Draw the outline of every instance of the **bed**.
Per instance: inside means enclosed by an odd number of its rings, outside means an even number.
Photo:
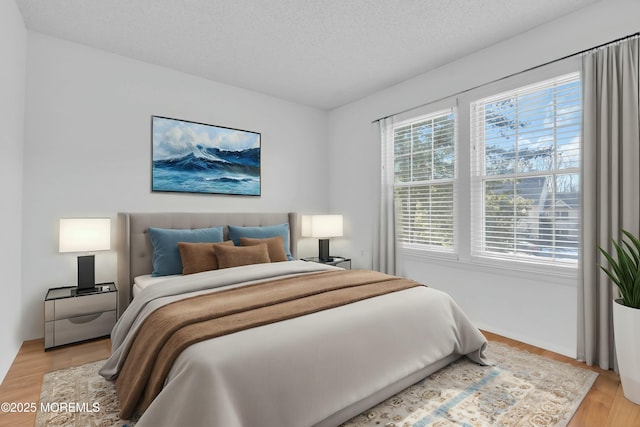
[[[99,373],[117,384],[123,418],[140,417],[137,426],[185,425],[294,427],[309,426],[337,426],[463,356],[484,364],[485,338],[447,294],[406,279],[369,271],[351,271],[296,259],[298,225],[296,213],[122,213],[118,215],[118,272],[120,317],[112,333],[112,355]],[[199,230],[221,226],[224,242],[242,230],[287,230],[285,236],[287,261],[253,263],[184,275],[155,276],[157,264],[148,230]],[[252,254],[273,249],[258,241]],[[218,254],[235,256],[241,250],[226,248]],[[166,320],[185,322],[173,332]],[[142,276],[153,283],[140,286]],[[195,319],[186,321],[187,313]]]

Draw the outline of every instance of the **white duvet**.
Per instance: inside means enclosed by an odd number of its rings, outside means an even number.
[[[485,363],[483,356],[486,340],[447,294],[427,287],[416,287],[343,306],[197,343],[185,350],[177,359],[167,378],[163,389],[139,420],[137,426],[303,427],[308,426],[336,426],[425,377],[465,354],[477,363]],[[292,261],[272,264],[262,264],[195,274],[165,281],[143,290],[126,310],[112,331],[112,355],[100,372],[107,380],[116,378],[133,339],[133,335],[146,316],[156,308],[174,300],[202,293],[292,274],[300,275],[336,268],[315,263]]]

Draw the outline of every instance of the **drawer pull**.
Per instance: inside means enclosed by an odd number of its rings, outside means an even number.
[[[68,319],[70,323],[77,324],[81,324],[88,323],[95,320],[96,319],[101,316],[102,313],[95,313],[97,314],[93,314],[82,316],[70,318]]]

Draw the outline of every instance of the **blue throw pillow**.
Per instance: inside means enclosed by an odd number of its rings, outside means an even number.
[[[289,260],[295,260],[291,254],[289,239],[290,239],[289,224],[287,223],[278,225],[268,226],[247,227],[228,225],[229,233],[229,238],[233,241],[236,246],[240,246],[240,238],[242,237],[258,239],[270,238],[271,237],[282,236],[284,241],[284,247],[286,255]]]
[[[166,229],[150,227],[148,229],[153,249],[152,263],[153,267],[152,276],[161,276],[178,274],[182,274],[182,264],[177,242],[188,242],[192,243],[205,242],[223,242],[223,225],[218,227],[197,229]]]

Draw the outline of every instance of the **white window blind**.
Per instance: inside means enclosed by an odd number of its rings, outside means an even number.
[[[394,197],[396,216],[396,239],[401,247],[451,252],[455,251],[455,116],[454,109],[449,109],[394,125],[393,131]]]
[[[473,256],[520,260],[549,264],[577,262],[580,231],[580,199],[581,103],[581,86],[579,72],[567,75],[486,98],[471,103],[472,191],[472,223],[471,250]]]

